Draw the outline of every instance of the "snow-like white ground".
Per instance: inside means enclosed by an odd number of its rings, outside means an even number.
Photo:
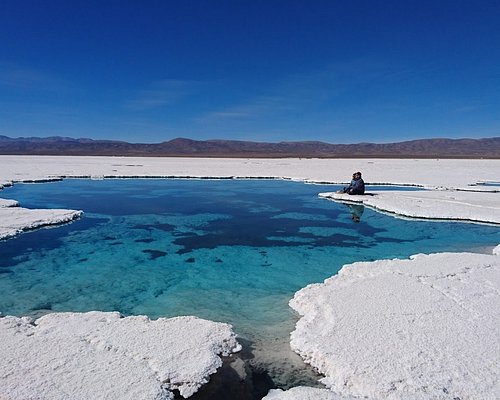
[[[3,180],[3,182],[0,178],[0,190],[4,188],[5,187],[10,186],[12,185],[12,181],[11,180],[7,181],[8,180]]]
[[[378,210],[408,217],[436,219],[448,219],[465,221],[484,222],[500,224],[500,193],[481,193],[461,191],[377,191],[369,192],[370,195],[358,196],[331,192],[327,193],[320,193],[319,196],[325,198],[343,202],[351,202],[360,203]]]
[[[280,389],[274,389],[270,390],[268,394],[261,400],[361,400],[358,398],[337,394],[327,389],[314,388],[306,387],[295,387],[288,390],[284,391]]]
[[[9,207],[15,207],[19,206],[19,203],[17,201],[8,199],[1,199],[0,197],[0,208]]]
[[[349,181],[353,172],[360,170],[368,183],[412,184],[430,188],[460,188],[471,189],[470,185],[480,182],[500,182],[500,160],[392,159],[244,159],[129,157],[72,157],[50,156],[0,156],[0,182],[36,181],[64,177],[146,177],[150,176],[203,177],[265,177],[286,178],[303,181],[340,183]],[[484,190],[493,189],[482,186],[474,186],[473,190]]]
[[[50,225],[55,225],[71,221],[81,216],[82,211],[59,209],[28,209],[20,207],[2,207],[0,204],[0,240],[12,237],[24,231]]]
[[[442,253],[427,255],[416,255],[407,260],[385,260],[348,264],[335,276],[320,284],[310,285],[296,293],[290,304],[302,317],[291,336],[291,347],[326,377],[322,381],[337,395],[366,397],[374,399],[500,399],[500,256],[468,253]],[[276,397],[271,399],[298,399],[303,397]]]
[[[114,399],[147,400],[173,399],[173,390],[178,389],[183,397],[190,397],[223,364],[220,356],[241,350],[230,325],[212,322],[193,317],[162,318],[153,321],[143,316],[121,318],[118,313],[91,312],[87,313],[64,313],[50,314],[33,321],[27,318],[8,317],[0,318],[0,347],[1,351],[0,374],[0,398],[4,400],[35,399],[57,400],[78,399]]]

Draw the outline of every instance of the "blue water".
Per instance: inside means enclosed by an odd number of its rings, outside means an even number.
[[[485,182],[483,183],[482,183],[477,184],[481,186],[494,187],[500,187],[500,182]]]
[[[481,251],[500,243],[500,228],[485,225],[403,220],[358,207],[353,208],[316,197],[319,192],[337,190],[335,186],[264,180],[223,181],[217,180],[145,180],[71,180],[42,184],[18,184],[1,192],[0,197],[16,199],[28,208],[68,208],[85,210],[84,218],[55,228],[37,230],[0,243],[0,310],[3,314],[36,315],[56,311],[117,310],[124,314],[148,314],[151,318],[190,315],[231,323],[238,334],[252,342],[257,358],[273,358],[269,363],[279,363],[297,317],[287,305],[295,291],[313,282],[319,282],[335,274],[342,265],[356,261],[403,257],[422,252],[461,251]],[[288,361],[274,368],[282,372],[298,361]]]

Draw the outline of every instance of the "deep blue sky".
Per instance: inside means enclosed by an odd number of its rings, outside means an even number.
[[[134,142],[159,142],[177,137],[200,139],[220,138],[265,141],[298,140],[320,140],[333,143],[384,142],[431,137],[500,137],[500,1],[428,0],[313,1],[274,0],[230,1],[189,0],[137,1],[16,0],[0,2],[0,136],[61,136],[118,139]]]

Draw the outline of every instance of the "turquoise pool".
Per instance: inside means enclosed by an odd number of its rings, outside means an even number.
[[[330,185],[316,185],[274,180],[202,180],[118,179],[101,181],[73,180],[42,184],[18,184],[1,192],[0,197],[17,199],[24,207],[82,209],[86,213],[80,220],[56,228],[42,229],[0,242],[0,313],[35,316],[57,311],[116,310],[124,314],[146,314],[153,318],[183,315],[192,315],[233,324],[235,331],[251,345],[255,358],[272,364],[283,356],[297,317],[286,304],[296,291],[310,283],[319,282],[335,274],[343,264],[364,260],[403,257],[422,252],[463,251],[482,251],[500,243],[500,229],[493,226],[442,222],[401,220],[360,207],[355,208],[318,198],[317,193],[338,189]],[[286,369],[300,369],[300,362],[296,360],[276,367],[275,375],[287,374]]]

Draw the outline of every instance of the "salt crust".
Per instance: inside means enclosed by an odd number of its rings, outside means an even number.
[[[355,171],[361,170],[366,181],[371,184],[397,184],[421,186],[427,188],[456,188],[489,191],[499,190],[499,188],[484,186],[470,186],[482,182],[500,182],[500,160],[381,159],[244,159],[136,157],[88,157],[66,156],[12,156],[0,155],[0,182],[44,181],[64,177],[85,177],[97,179],[108,177],[179,177],[250,178],[261,177],[280,178],[310,182],[344,183],[350,180],[351,174]]]
[[[0,365],[0,396],[1,400],[38,399],[52,400],[83,399],[174,399],[172,390],[178,389],[183,397],[188,397],[195,393],[222,364],[220,356],[241,350],[230,325],[212,322],[194,317],[161,318],[153,321],[143,315],[121,318],[119,312],[92,312],[85,313],[58,313],[46,315],[34,321],[26,317],[21,318],[8,316],[0,319],[0,342],[2,358]]]
[[[312,284],[296,293],[289,305],[302,316],[291,336],[291,347],[326,377],[321,381],[338,395],[366,397],[372,399],[499,399],[500,393],[500,256],[468,253],[441,253],[428,255],[416,255],[407,260],[381,260],[373,262],[362,262],[344,266],[338,274],[321,284]],[[304,397],[276,397],[270,399],[300,399]]]
[[[18,207],[19,205],[19,203],[15,200],[5,199],[1,199],[0,197],[0,208],[9,207]]]
[[[500,256],[500,244],[493,249],[493,254],[498,255]]]
[[[280,389],[274,389],[270,390],[268,394],[261,400],[357,400],[354,397],[338,395],[327,389],[323,389],[306,387],[294,387],[294,388],[284,391]]]
[[[374,191],[365,196],[351,195],[331,192],[318,194],[321,197],[347,203],[360,203],[378,210],[408,217],[432,219],[447,219],[500,224],[500,193],[481,193],[479,202],[478,193],[459,191],[378,191]]]
[[[12,185],[12,181],[10,180],[4,180],[4,181],[0,179],[0,189],[3,189],[5,187],[10,186]]]
[[[44,226],[59,224],[71,221],[81,216],[82,211],[59,209],[29,209],[18,207],[0,207],[0,239],[5,239],[16,235],[26,230],[38,228]]]

